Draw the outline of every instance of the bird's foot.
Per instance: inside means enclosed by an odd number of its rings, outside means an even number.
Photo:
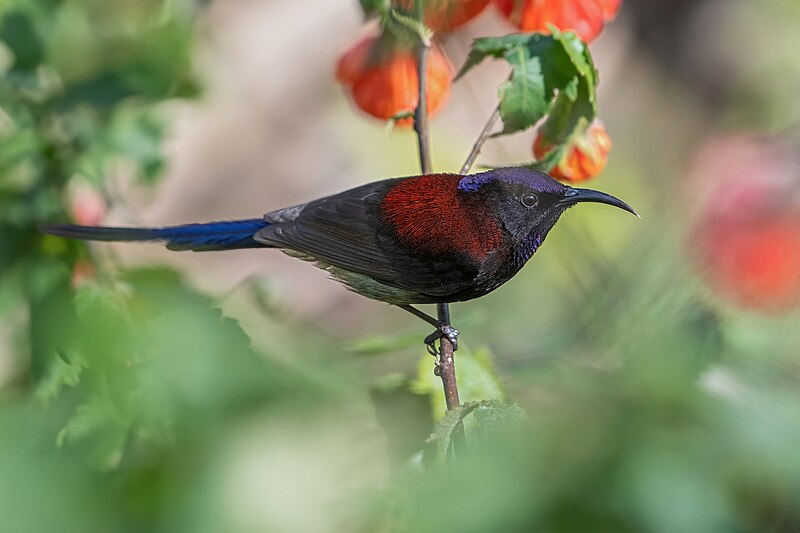
[[[429,353],[435,357],[439,356],[439,353],[435,345],[436,341],[442,338],[446,338],[453,346],[455,352],[458,348],[458,341],[459,331],[448,324],[444,323],[438,323],[436,331],[427,336],[424,341]]]

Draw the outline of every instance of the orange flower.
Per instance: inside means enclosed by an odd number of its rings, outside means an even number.
[[[548,25],[552,24],[563,31],[574,31],[584,42],[590,42],[596,38],[602,30],[605,23],[611,20],[616,16],[622,0],[493,0],[500,12],[514,24],[524,31],[548,32]]]
[[[612,142],[601,121],[595,120],[590,126],[583,131],[578,131],[574,133],[560,160],[550,171],[550,175],[557,179],[572,182],[579,182],[587,180],[599,174],[604,168],[607,162],[608,154],[612,146]],[[541,159],[547,155],[553,147],[544,138],[540,131],[533,142],[533,153],[537,159]]]
[[[435,32],[450,32],[462,26],[482,12],[490,0],[426,0],[425,4],[424,23]],[[393,0],[392,3],[394,7],[404,10],[409,13],[413,13],[415,0]]]
[[[362,39],[346,50],[337,63],[336,72],[337,81],[348,88],[355,104],[362,110],[379,119],[387,120],[402,112],[413,112],[418,102],[418,87],[416,59],[414,48],[374,35],[370,35]],[[429,116],[435,113],[443,106],[449,93],[453,74],[452,66],[440,48],[435,43],[429,53],[427,73],[427,103]],[[409,125],[413,123],[412,118],[398,120],[398,125]]]

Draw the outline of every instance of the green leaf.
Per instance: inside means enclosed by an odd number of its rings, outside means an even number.
[[[529,34],[513,34],[500,37],[484,37],[475,39],[472,44],[471,48],[466,61],[455,78],[455,81],[459,79],[474,67],[481,63],[486,57],[500,58],[504,57],[507,52],[525,45],[529,39]]]
[[[29,17],[21,12],[11,12],[3,16],[0,22],[0,40],[4,41],[14,57],[12,71],[27,71],[35,69],[42,61],[44,52],[43,46]]]
[[[35,395],[38,400],[45,404],[51,400],[56,398],[64,387],[74,387],[79,383],[81,374],[86,365],[77,354],[71,354],[69,355],[58,353],[53,359],[48,368],[44,377],[36,386]]]
[[[512,66],[513,72],[510,80],[502,84],[498,91],[500,102],[500,114],[504,127],[500,134],[508,134],[522,130],[538,122],[546,114],[548,103],[545,97],[545,82],[542,72],[540,61],[538,57],[529,57],[524,49],[518,48],[511,51],[506,58]]]
[[[492,399],[484,402],[480,402],[474,411],[474,417],[476,421],[476,427],[481,436],[486,437],[495,433],[503,427],[516,422],[527,420],[527,414],[518,404],[508,404],[496,399]]]
[[[518,132],[534,126],[547,114],[546,137],[554,144],[564,143],[583,120],[591,122],[596,114],[596,94],[597,77],[591,56],[586,45],[574,33],[562,33],[551,27],[552,35],[537,34],[514,34],[496,38],[479,38],[474,41],[469,56],[458,74],[457,79],[489,57],[506,61],[511,68],[511,76],[499,87],[500,111],[504,126],[500,135]]]
[[[452,443],[453,435],[457,427],[461,424],[465,417],[474,411],[478,406],[479,402],[469,402],[447,411],[437,425],[435,430],[428,440],[428,444],[434,446],[439,457],[445,459]]]
[[[529,48],[533,54],[542,54],[548,58],[547,65],[550,70],[548,77],[554,80],[556,88],[560,88],[571,81],[574,75],[586,80],[589,85],[596,86],[596,73],[591,56],[585,43],[572,32],[561,32],[551,25],[552,41],[544,39],[534,40]]]
[[[469,439],[470,434],[476,433],[484,440],[512,424],[527,420],[527,413],[518,404],[507,404],[497,399],[490,399],[485,401],[463,403],[454,409],[447,411],[437,425],[434,432],[427,440],[428,450],[434,451],[439,460],[446,458],[452,445],[454,435],[459,425],[463,425],[467,433],[467,445],[475,441]],[[474,424],[468,425],[466,418],[473,413]]]
[[[87,460],[97,469],[104,470],[116,467],[122,459],[131,428],[130,422],[125,420],[114,408],[110,400],[97,398],[90,403],[79,405],[74,413],[57,437],[57,445],[62,446],[69,442],[76,442],[81,441],[86,443]]]
[[[409,35],[413,36],[420,42],[429,44],[433,36],[433,31],[429,28],[420,20],[411,16],[406,15],[394,9],[388,9],[383,19],[383,23],[388,30],[397,37],[401,39],[407,39]]]
[[[387,0],[359,0],[362,10],[364,14],[365,18],[369,18],[375,15],[388,12],[390,8],[389,1]]]

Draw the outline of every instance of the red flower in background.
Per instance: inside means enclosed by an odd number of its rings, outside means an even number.
[[[595,120],[590,126],[583,131],[578,131],[572,136],[559,161],[548,173],[556,179],[575,183],[587,180],[597,175],[605,168],[612,142],[601,121]],[[553,147],[545,140],[542,131],[538,132],[533,144],[533,153],[538,160],[544,158]]]
[[[79,181],[71,184],[69,188],[68,209],[73,219],[77,224],[93,226],[101,223],[106,213],[106,202],[100,193],[93,187],[87,183]]]
[[[736,305],[762,310],[779,311],[800,305],[800,166],[789,151],[762,140],[743,138],[729,138],[711,142],[701,150],[693,166],[691,189],[702,198],[691,238],[696,260],[708,284],[719,294]]]
[[[490,0],[426,0],[424,7],[424,23],[435,32],[447,32],[452,31],[462,26],[483,11],[488,4]],[[415,0],[392,0],[392,6],[413,13]]]
[[[740,223],[726,224],[722,221],[716,221],[705,233],[703,241],[706,252],[704,258],[710,284],[718,291],[736,304],[761,309],[780,310],[797,305],[800,300],[800,217],[785,217],[779,216],[751,222],[747,224]]]
[[[336,80],[349,90],[354,102],[360,109],[377,118],[387,120],[402,112],[413,112],[418,102],[418,87],[416,59],[413,47],[407,47],[400,44],[387,41],[376,35],[370,35],[362,39],[346,50],[337,63],[336,72]],[[440,48],[434,43],[429,53],[427,73],[427,103],[429,116],[435,113],[443,106],[449,93],[453,74],[452,66]],[[399,125],[410,125],[414,120],[408,118],[397,121]]]
[[[551,24],[563,31],[574,31],[584,42],[590,42],[596,38],[602,30],[605,24],[616,16],[622,0],[493,0],[500,12],[523,31],[549,32],[547,25]]]

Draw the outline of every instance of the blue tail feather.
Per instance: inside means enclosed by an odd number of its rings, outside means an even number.
[[[263,218],[241,220],[203,223],[157,228],[103,227],[60,224],[42,226],[41,230],[46,233],[66,238],[101,241],[165,241],[168,249],[175,250],[210,251],[266,247],[252,238],[259,230],[269,225]]]

